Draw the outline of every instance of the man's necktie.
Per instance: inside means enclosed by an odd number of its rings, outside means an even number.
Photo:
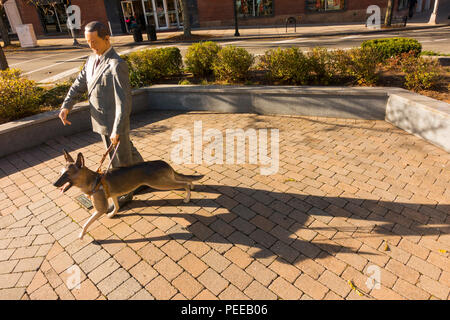
[[[97,58],[94,64],[94,65],[93,69],[92,74],[94,74],[97,67],[100,62],[100,58]]]

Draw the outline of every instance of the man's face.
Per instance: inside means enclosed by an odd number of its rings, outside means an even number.
[[[95,54],[100,55],[102,54],[109,48],[110,44],[109,40],[109,36],[105,36],[105,40],[98,36],[98,32],[97,31],[91,32],[87,32],[86,30],[85,34],[85,38],[89,46]]]

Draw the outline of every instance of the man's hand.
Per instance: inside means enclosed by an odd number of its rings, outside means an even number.
[[[111,139],[111,143],[116,146],[118,144],[119,140],[119,135],[117,134],[113,135],[112,135],[110,139]]]
[[[61,109],[60,114],[59,112],[59,117],[63,123],[64,127],[66,124],[71,125],[71,122],[67,120],[67,116],[69,112],[69,111],[70,110],[62,108],[64,109]]]

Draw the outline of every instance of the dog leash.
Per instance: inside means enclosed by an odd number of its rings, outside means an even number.
[[[103,156],[101,160],[99,168],[98,168],[96,172],[100,174],[96,177],[96,180],[93,187],[92,194],[96,193],[97,192],[101,182],[104,188],[106,193],[109,194],[106,184],[103,183],[103,179],[105,175],[108,171],[117,152],[118,148],[120,144],[119,140],[117,144],[115,147],[114,152],[110,160],[106,170],[102,172],[101,167],[107,155],[112,149],[114,145],[112,142],[111,144]]]

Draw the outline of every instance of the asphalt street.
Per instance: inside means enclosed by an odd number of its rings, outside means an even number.
[[[332,49],[340,48],[345,49],[359,46],[364,41],[370,39],[394,37],[409,37],[414,38],[420,41],[424,50],[430,50],[442,53],[450,53],[450,26],[440,28],[369,34],[338,36],[328,36],[296,38],[265,39],[224,41],[219,43],[222,45],[232,45],[245,48],[250,52],[257,55],[261,55],[267,50],[279,47],[298,47],[304,50],[308,50],[314,47],[324,47]],[[52,51],[35,51],[7,52],[6,54],[8,61],[10,67],[21,69],[24,75],[41,83],[52,83],[61,81],[75,76],[79,71],[81,66],[87,57],[92,52],[87,48],[81,49],[62,50]],[[154,45],[141,45],[116,48],[120,55],[129,52],[146,48],[151,48],[172,46],[176,46],[180,49],[183,57],[189,45],[190,44],[171,44],[166,45],[162,44]]]

